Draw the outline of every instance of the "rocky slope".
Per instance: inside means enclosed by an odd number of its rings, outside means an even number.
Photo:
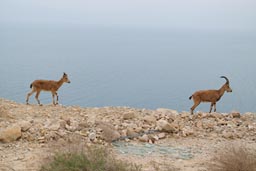
[[[156,110],[138,109],[126,107],[83,108],[78,106],[46,105],[42,106],[19,104],[15,102],[4,99],[0,99],[0,168],[17,170],[39,170],[41,164],[43,160],[53,153],[53,148],[61,147],[68,142],[71,143],[77,141],[82,142],[87,145],[96,144],[100,144],[110,146],[115,142],[124,142],[134,144],[156,144],[164,146],[173,146],[190,148],[193,155],[189,160],[175,157],[167,158],[158,154],[156,155],[145,155],[142,157],[131,154],[124,156],[117,151],[118,157],[131,161],[138,162],[144,166],[144,170],[151,170],[147,160],[151,160],[161,163],[162,160],[171,162],[178,168],[182,170],[204,170],[203,160],[210,160],[209,154],[221,142],[241,142],[256,147],[256,113],[246,113],[232,112],[227,114],[215,113],[205,113],[199,112],[195,115],[191,115],[187,112],[178,113],[174,110],[160,108]]]

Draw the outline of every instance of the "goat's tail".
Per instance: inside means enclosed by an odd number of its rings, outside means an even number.
[[[189,98],[189,100],[191,100],[193,95],[192,94]]]
[[[32,82],[30,85],[30,88],[32,88],[33,84],[32,86]]]

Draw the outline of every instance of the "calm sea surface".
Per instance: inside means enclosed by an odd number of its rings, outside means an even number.
[[[96,28],[24,27],[5,26],[0,28],[0,97],[24,103],[26,95],[30,90],[29,85],[34,79],[47,79],[58,80],[65,71],[71,80],[71,84],[64,84],[59,91],[60,103],[64,105],[79,105],[85,107],[120,106],[125,106],[154,109],[159,108],[171,108],[180,111],[188,111],[193,104],[188,98],[195,90],[206,89],[219,89],[226,81],[219,76],[226,75],[230,80],[230,85],[233,89],[233,93],[226,93],[217,104],[217,110],[221,112],[228,112],[234,110],[242,112],[256,112],[256,32],[192,31],[173,30],[125,29]],[[51,93],[42,91],[40,98],[42,103],[51,103]],[[210,103],[203,103],[195,110],[208,111]],[[33,95],[29,102],[36,103]]]

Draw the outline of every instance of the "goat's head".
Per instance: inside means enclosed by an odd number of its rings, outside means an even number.
[[[62,76],[63,81],[67,83],[71,83],[72,82],[68,79],[68,75],[64,72],[63,74],[63,78]]]
[[[227,77],[223,76],[222,76],[219,78],[223,78],[227,81],[226,82],[223,87],[224,87],[226,92],[232,92],[232,90],[230,86],[229,85],[229,81]]]

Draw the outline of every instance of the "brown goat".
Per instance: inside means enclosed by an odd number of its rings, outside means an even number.
[[[52,95],[53,103],[54,105],[58,104],[58,96],[57,92],[60,87],[61,87],[64,82],[69,83],[70,83],[70,79],[69,81],[68,76],[65,72],[62,77],[59,81],[49,80],[36,80],[31,83],[30,88],[32,88],[32,90],[29,94],[28,92],[26,102],[28,105],[29,98],[32,94],[36,92],[36,96],[35,97],[39,105],[41,105],[39,99],[38,100],[39,95],[42,90],[45,91],[51,91]],[[55,95],[57,98],[57,103],[55,103]]]
[[[228,92],[232,92],[232,90],[229,85],[229,81],[227,77],[223,76],[219,77],[222,78],[223,78],[227,81],[226,82],[219,90],[203,90],[197,91],[191,96],[189,98],[190,100],[193,96],[194,105],[191,108],[191,114],[193,114],[194,109],[202,102],[211,102],[210,113],[211,113],[213,105],[214,107],[214,112],[216,112],[216,102],[220,100],[223,95],[225,91]]]

